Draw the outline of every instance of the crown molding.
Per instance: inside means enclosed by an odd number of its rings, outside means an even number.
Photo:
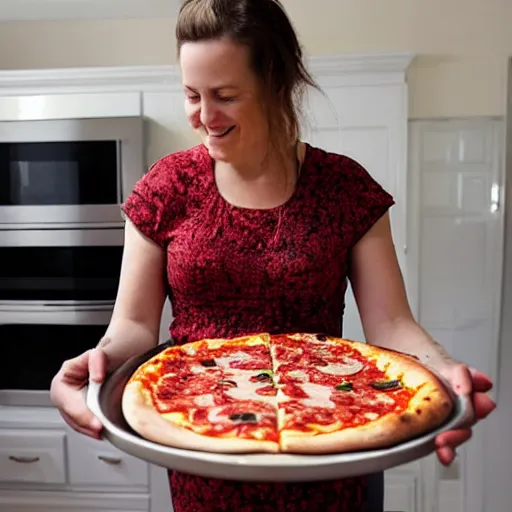
[[[408,53],[378,53],[376,54],[344,54],[329,56],[313,56],[307,59],[308,69],[317,76],[348,74],[373,73],[390,73],[405,74],[415,55]]]
[[[159,66],[104,67],[16,70],[0,70],[0,91],[2,95],[17,95],[59,92],[86,92],[180,90],[180,74],[177,65],[163,65]],[[306,59],[306,65],[315,78],[320,82],[334,78],[352,83],[373,82],[403,82],[408,67],[412,61],[414,56],[410,54],[370,54],[364,55],[313,56]]]

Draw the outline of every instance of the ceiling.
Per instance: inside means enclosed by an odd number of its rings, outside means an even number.
[[[176,17],[181,0],[0,0],[0,21],[34,21],[100,19],[126,19],[145,18]]]

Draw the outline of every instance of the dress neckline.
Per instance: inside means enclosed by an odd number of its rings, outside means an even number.
[[[228,208],[233,211],[237,211],[251,213],[260,214],[280,212],[289,207],[296,201],[298,195],[304,186],[308,172],[308,162],[311,152],[311,147],[307,142],[303,142],[304,146],[304,155],[303,160],[300,166],[294,189],[289,198],[281,204],[270,208],[253,208],[235,205],[227,200],[221,193],[217,185],[215,174],[215,165],[214,161],[209,155],[207,147],[202,145],[208,164],[208,172],[210,184],[217,199],[223,203]]]

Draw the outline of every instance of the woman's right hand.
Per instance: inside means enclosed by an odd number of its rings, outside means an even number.
[[[102,424],[92,413],[86,404],[84,388],[88,383],[89,377],[94,381],[100,383],[104,380],[106,372],[106,355],[103,350],[96,348],[87,351],[72,359],[65,361],[59,371],[52,380],[50,391],[51,400],[58,409],[64,420],[75,430],[81,433],[97,439],[101,439]]]

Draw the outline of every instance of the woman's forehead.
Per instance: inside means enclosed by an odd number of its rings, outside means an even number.
[[[234,43],[229,39],[185,43],[182,47],[180,53],[180,65],[182,73],[183,85],[193,88],[197,87],[220,88],[239,87],[248,81],[254,79],[249,68],[249,53],[247,47]]]

